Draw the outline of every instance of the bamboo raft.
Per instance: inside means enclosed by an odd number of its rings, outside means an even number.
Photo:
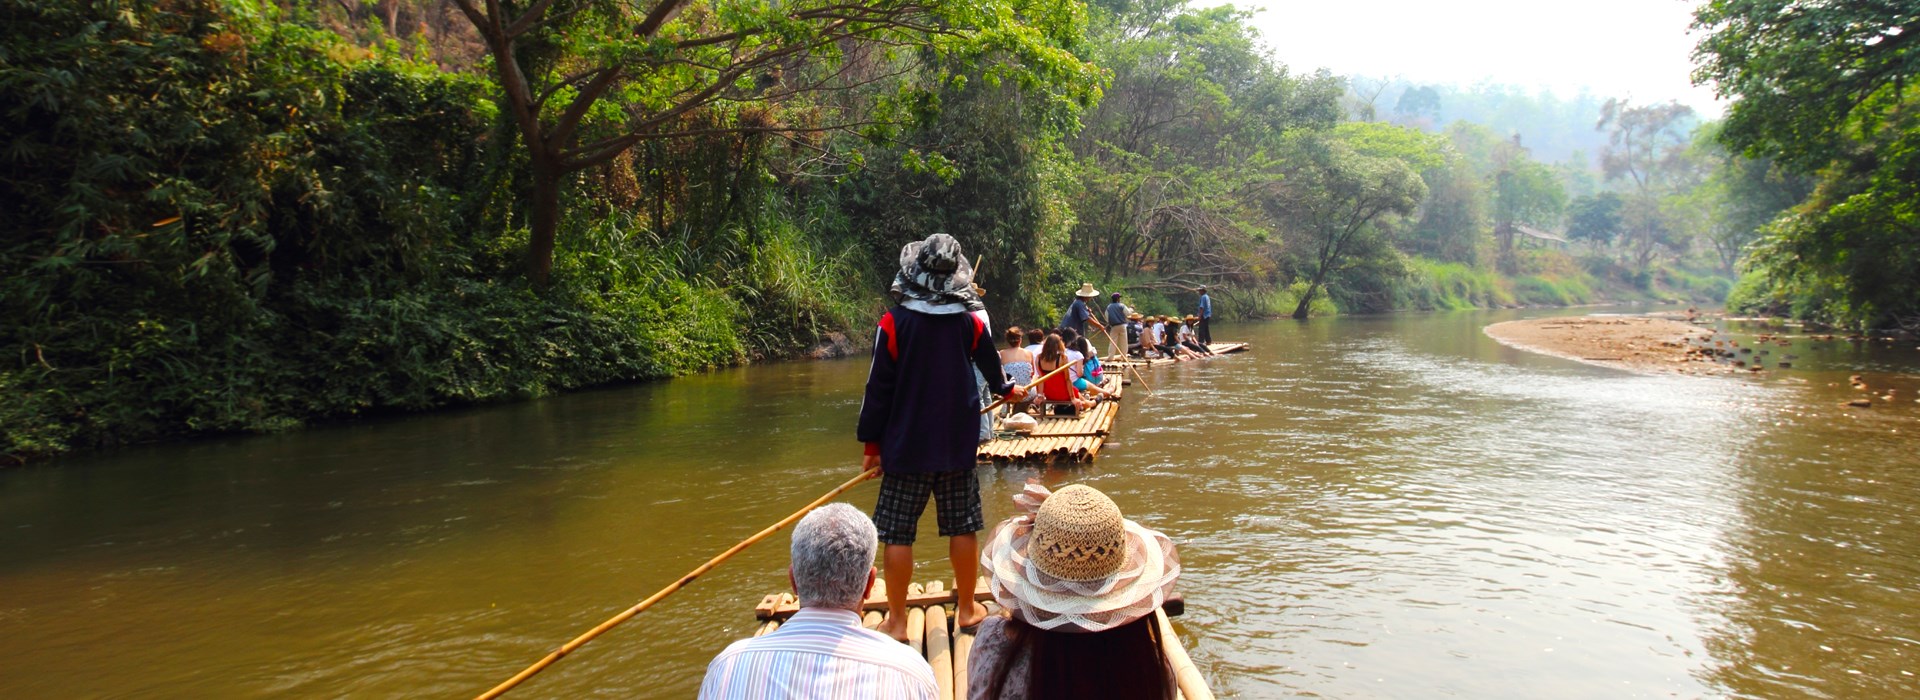
[[[1107,361],[1107,365],[1112,368],[1101,387],[1112,394],[1115,400],[1099,402],[1087,413],[1071,416],[1051,416],[1037,417],[1038,425],[1031,434],[1015,437],[999,437],[978,447],[976,456],[979,463],[1006,464],[1020,462],[1090,462],[1095,458],[1110,436],[1124,387],[1122,367],[1170,364],[1176,361],[1170,359]],[[1248,343],[1217,343],[1212,346],[1217,354],[1236,353],[1247,350]]]
[[[1026,461],[1052,462],[1058,460],[1078,462],[1090,461],[1097,455],[1110,433],[1125,384],[1118,371],[1109,374],[1100,387],[1114,395],[1114,400],[1100,401],[1090,410],[1082,414],[1067,416],[1036,416],[1038,424],[1031,434],[1019,437],[999,438],[981,445],[977,450],[977,461],[999,463]]]
[[[1158,366],[1174,364],[1179,361],[1169,358],[1140,359],[1130,357],[1124,360],[1109,360],[1105,364],[1133,366]],[[1248,349],[1248,343],[1240,342],[1221,342],[1207,346],[1217,355],[1242,352]]]
[[[940,700],[966,699],[969,695],[968,661],[974,638],[972,630],[957,628],[952,624],[956,593],[941,581],[910,584],[907,604],[909,644],[928,661],[934,672]],[[1213,695],[1203,676],[1188,655],[1168,617],[1183,614],[1184,601],[1175,596],[1155,613],[1164,649],[1173,671],[1180,697],[1189,700],[1212,700]],[[765,595],[754,611],[758,624],[754,636],[758,637],[776,630],[798,609],[793,593]],[[874,630],[884,621],[887,607],[884,581],[876,580],[869,598],[863,604],[863,626]],[[975,586],[975,598],[986,603],[990,610],[995,608],[984,577]]]

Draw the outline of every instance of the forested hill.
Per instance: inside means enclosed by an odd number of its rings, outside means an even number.
[[[313,420],[512,398],[795,354],[836,333],[865,336],[902,243],[946,231],[983,259],[981,279],[998,322],[1049,323],[1082,281],[1122,292],[1145,312],[1190,310],[1195,287],[1209,285],[1221,314],[1248,317],[1637,299],[1720,300],[1854,325],[1890,326],[1920,316],[1915,226],[1912,17],[1866,7],[1834,25],[1806,19],[1783,0],[1718,0],[1701,7],[1702,75],[1736,100],[1726,123],[1702,123],[1684,107],[1579,97],[1561,110],[1592,138],[1532,141],[1448,88],[1405,87],[1385,106],[1378,86],[1276,64],[1240,10],[1167,0],[657,1],[0,0],[0,126],[7,135],[0,202],[0,450],[11,459],[193,433],[279,430]]]

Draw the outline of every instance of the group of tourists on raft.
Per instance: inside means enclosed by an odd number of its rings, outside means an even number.
[[[1211,303],[1203,293],[1195,348],[1180,344],[1187,319],[1157,318],[1151,325],[1113,296],[1104,323],[1091,318],[1084,301],[1099,294],[1083,285],[1062,327],[1046,334],[1007,329],[1005,350],[994,351],[993,333],[960,243],[944,233],[905,245],[890,292],[898,303],[880,318],[856,437],[864,446],[862,472],[878,471],[880,490],[871,517],[848,504],[830,504],[807,515],[793,530],[789,574],[801,609],[774,632],[734,643],[711,662],[701,687],[700,698],[935,699],[938,687],[928,662],[904,643],[917,527],[930,499],[954,572],[954,625],[977,635],[968,664],[968,697],[978,700],[1079,698],[1158,699],[1175,697],[1175,681],[1154,615],[1173,592],[1181,569],[1172,539],[1124,517],[1114,500],[1083,484],[1052,490],[1032,481],[1013,500],[1019,513],[994,527],[983,550],[976,536],[986,526],[976,469],[981,388],[1018,404],[1027,398],[1025,383],[1067,363],[1083,363],[1082,381],[1099,368],[1081,325],[1091,320],[1115,342],[1172,357],[1204,355]],[[877,631],[862,627],[860,612],[876,581],[876,553],[883,568],[888,614]],[[974,593],[981,569],[1000,611],[990,614]]]
[[[1105,324],[1091,315],[1086,302],[1100,295],[1089,282],[1078,290],[1061,326],[1050,331],[1037,328],[1008,327],[1004,336],[1005,347],[998,352],[1001,370],[1006,379],[1022,386],[1067,365],[1071,368],[1042,382],[1039,393],[1013,403],[1014,410],[1029,411],[1033,404],[1045,403],[1054,406],[1056,415],[1086,411],[1096,399],[1112,397],[1103,387],[1103,359],[1084,328],[1090,322],[1106,337],[1110,360],[1123,358],[1188,360],[1214,356],[1209,348],[1212,305],[1205,288],[1199,288],[1200,315],[1176,316],[1144,316],[1122,302],[1122,295],[1114,291],[1104,312]],[[984,392],[985,374],[978,378]],[[972,290],[977,297],[981,290],[975,285]]]

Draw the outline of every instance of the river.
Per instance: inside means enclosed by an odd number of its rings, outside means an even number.
[[[1195,660],[1222,696],[1367,698],[1920,697],[1920,454],[1919,353],[1882,344],[1800,343],[1798,368],[1759,378],[1640,376],[1507,349],[1480,333],[1485,323],[1573,311],[1498,311],[1222,325],[1218,338],[1254,342],[1250,353],[1152,370],[1128,392],[1112,441],[1092,466],[980,469],[990,523],[1011,513],[1010,496],[1028,476],[1100,487],[1133,519],[1169,533],[1182,549],[1187,615],[1178,622]],[[510,404],[320,427],[293,433],[124,449],[0,472],[0,698],[470,697],[858,471],[853,436],[865,361],[772,364]],[[711,655],[751,630],[751,604],[785,586],[786,538],[778,535],[535,678],[511,697],[691,697]],[[1847,374],[1865,371],[1870,385],[1898,387],[1893,405],[1847,410]],[[920,580],[947,574],[943,545],[922,541]],[[847,499],[869,510],[878,484],[868,482]]]

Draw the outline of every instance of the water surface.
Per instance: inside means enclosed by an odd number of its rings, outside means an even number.
[[[1553,312],[1492,312],[1222,325],[1217,337],[1255,342],[1252,353],[1149,371],[1130,391],[1113,441],[1093,466],[980,469],[990,522],[1006,516],[1023,479],[1089,483],[1109,493],[1132,518],[1167,532],[1181,545],[1188,614],[1180,624],[1195,659],[1223,696],[1371,698],[1920,697],[1920,437],[1915,352],[1882,344],[1800,341],[1798,368],[1756,379],[1638,376],[1510,350],[1480,334],[1485,323]],[[129,449],[0,473],[0,695],[9,698],[142,697],[470,697],[858,471],[852,434],[865,362],[774,364],[522,403],[327,427],[290,434]],[[545,672],[513,697],[691,697],[708,658],[751,630],[751,603],[785,586],[785,537],[775,537]],[[1847,375],[1861,371],[1899,402],[1869,410],[1843,409]],[[947,574],[943,545],[925,541],[921,580]],[[877,487],[869,482],[847,498],[870,509]]]

